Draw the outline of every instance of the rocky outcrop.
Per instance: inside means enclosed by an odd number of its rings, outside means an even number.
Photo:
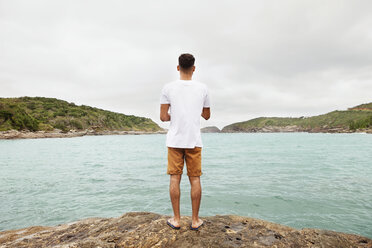
[[[204,217],[205,225],[197,231],[189,231],[190,217],[182,217],[180,230],[173,230],[166,224],[167,216],[151,213],[138,212],[125,214],[117,218],[89,218],[66,224],[57,225],[53,227],[43,226],[37,226],[21,229],[0,232],[0,247],[82,247],[99,247],[103,248],[126,247],[232,247],[350,247],[372,247],[372,240],[361,236],[330,231],[313,229],[306,229],[298,230],[285,226],[252,218],[228,215],[222,216]]]
[[[25,131],[10,130],[8,131],[0,131],[0,139],[23,139],[46,138],[61,138],[76,137],[88,135],[130,135],[151,134],[155,134],[166,133],[166,131],[157,131],[153,132],[145,131],[105,131],[87,130],[81,131],[71,130],[68,132],[63,132],[60,130],[56,130],[48,132],[46,131],[39,131],[35,132]]]
[[[214,126],[210,126],[202,128],[201,127],[201,132],[204,133],[219,133],[221,131],[218,127]]]

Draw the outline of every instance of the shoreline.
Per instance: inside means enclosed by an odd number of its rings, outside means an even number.
[[[206,224],[197,231],[191,231],[189,227],[191,220],[190,216],[181,216],[181,230],[172,230],[165,222],[170,216],[147,212],[130,212],[117,217],[106,218],[92,217],[54,226],[32,226],[25,228],[0,231],[0,247],[91,247],[178,247],[309,247],[372,247],[372,240],[364,236],[333,231],[309,228],[297,229],[287,226],[253,218],[234,215],[220,215],[205,217],[201,217]]]
[[[25,131],[9,130],[7,131],[0,131],[0,139],[28,139],[51,138],[67,138],[87,136],[111,135],[134,135],[157,134],[165,134],[167,131],[162,130],[158,131],[108,131],[110,130],[103,131],[87,130],[81,131],[71,130],[68,132],[63,132],[58,130],[54,131],[37,131],[35,132]]]
[[[9,130],[7,131],[0,131],[0,140],[19,139],[29,139],[52,138],[69,138],[87,136],[115,135],[138,135],[161,134],[166,134],[168,130],[152,131],[110,131],[108,130],[104,131],[86,130],[82,131],[70,130],[69,132],[55,131],[38,131],[34,132],[26,131]],[[372,134],[372,130],[359,130],[353,131],[336,129],[338,130],[294,130],[282,129],[260,128],[258,129],[252,129],[248,131],[236,130],[237,131],[228,130],[230,131],[212,132],[205,132],[208,133],[272,133],[328,133],[332,134],[343,133],[351,133]]]
[[[372,130],[367,130],[369,131],[363,130],[359,131],[351,131],[339,132],[321,131],[228,131],[218,132],[221,133],[308,133],[310,134],[315,133],[320,134],[318,133],[331,134],[372,134]]]
[[[352,130],[340,127],[334,128],[304,128],[294,125],[292,126],[270,126],[258,127],[236,128],[230,128],[222,129],[221,132],[224,133],[291,133],[296,132],[317,133],[363,133],[372,134],[372,129],[360,129]]]

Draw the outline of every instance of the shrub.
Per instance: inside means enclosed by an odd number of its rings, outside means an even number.
[[[27,103],[27,108],[31,110],[35,110],[36,108],[36,103],[34,102],[31,102]]]
[[[60,119],[56,120],[53,126],[55,128],[62,130],[63,132],[67,132],[69,131],[69,127],[67,121],[68,120],[63,119]]]
[[[39,123],[39,130],[48,131],[53,131],[54,127],[49,124],[41,123]]]
[[[71,121],[70,119],[70,124],[73,128],[74,127],[79,130],[83,129],[83,127],[82,123],[78,120],[72,119]]]
[[[4,120],[4,122],[11,118],[13,114],[10,112],[6,110],[0,110],[0,118],[3,118]]]
[[[355,120],[350,122],[349,125],[349,129],[354,131],[358,129],[360,129],[371,128],[372,126],[372,115],[364,119],[356,121]]]

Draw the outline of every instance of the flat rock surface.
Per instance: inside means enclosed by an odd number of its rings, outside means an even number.
[[[306,229],[298,230],[285,226],[252,218],[229,215],[223,216],[203,217],[205,224],[197,231],[189,230],[190,217],[181,217],[181,230],[173,230],[165,223],[169,216],[143,212],[134,212],[125,214],[116,218],[89,218],[70,223],[51,227],[47,226],[36,226],[20,229],[0,232],[0,247],[102,247],[190,247],[372,247],[372,240],[361,236],[330,231],[313,229]]]

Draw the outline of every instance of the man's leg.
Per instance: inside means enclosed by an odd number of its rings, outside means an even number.
[[[173,226],[178,227],[180,226],[180,186],[181,176],[183,175],[170,175],[170,185],[169,189],[172,206],[174,215],[174,217],[168,220]]]
[[[200,218],[199,220],[199,211],[201,199],[202,190],[201,189],[200,176],[189,176],[189,179],[191,187],[191,191],[192,211],[192,227],[195,228],[199,227],[203,222]]]
[[[181,177],[183,172],[184,160],[184,150],[179,148],[174,148],[168,147],[168,165],[167,172],[170,176],[170,182],[169,189],[172,206],[174,214],[174,217],[168,220],[173,226],[178,227],[180,226],[180,185]]]

